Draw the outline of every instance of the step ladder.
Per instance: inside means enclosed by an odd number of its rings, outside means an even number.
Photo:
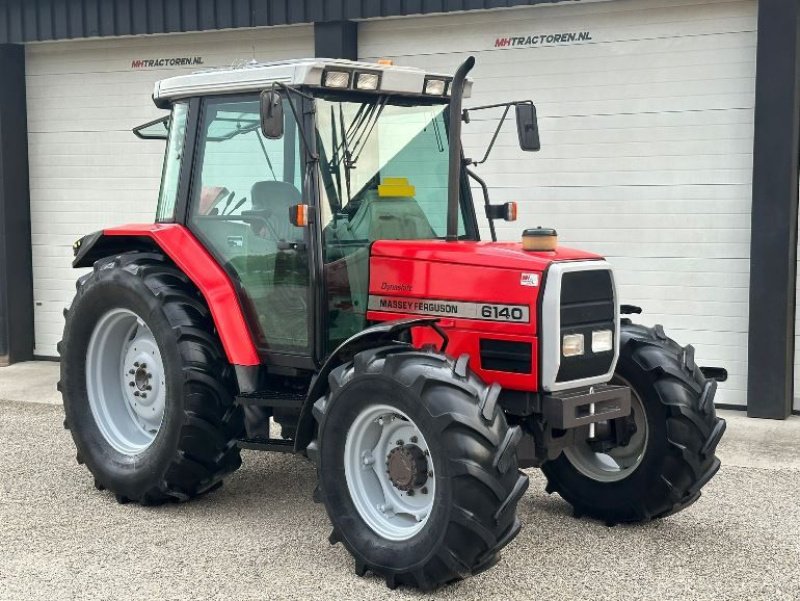
[[[235,404],[242,407],[256,407],[290,409],[300,410],[306,398],[304,394],[281,390],[264,390],[238,395],[235,399]],[[237,446],[242,449],[288,453],[294,453],[294,440],[279,438],[245,438],[237,441]]]

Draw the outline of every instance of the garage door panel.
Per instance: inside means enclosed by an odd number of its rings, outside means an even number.
[[[553,172],[520,173],[514,167],[507,170],[499,169],[493,174],[500,178],[513,175],[517,176],[512,185],[533,190],[537,185],[546,186],[568,185],[575,186],[593,186],[624,185],[633,187],[658,185],[667,186],[699,185],[704,184],[713,185],[750,184],[752,180],[752,170],[733,169],[685,170],[661,170],[653,172],[621,171],[572,171],[565,165],[563,171]]]
[[[258,60],[278,60],[298,55],[309,56],[309,45],[313,44],[312,35],[308,26],[242,29],[209,33],[163,36],[145,36],[123,39],[103,39],[74,43],[67,54],[62,46],[48,44],[37,50],[37,55],[47,59],[31,65],[27,72],[33,75],[49,75],[62,73],[94,75],[129,69],[133,60],[200,56],[203,60],[202,65],[186,66],[190,70],[246,62],[255,56]],[[169,73],[169,69],[154,69],[162,74]]]
[[[459,37],[453,38],[442,33],[452,30],[451,16],[430,17],[427,24],[412,24],[410,19],[391,22],[393,36],[369,39],[360,38],[359,45],[361,56],[414,55],[416,50],[402,38],[427,35],[428,39],[419,54],[441,54],[479,50],[494,51],[495,38],[588,31],[592,34],[592,41],[584,42],[587,47],[628,42],[638,43],[643,40],[662,40],[677,37],[690,39],[723,33],[731,35],[754,30],[755,5],[751,2],[724,2],[705,4],[693,2],[683,9],[663,7],[667,3],[657,0],[629,0],[620,2],[606,2],[595,6],[603,13],[593,12],[589,4],[578,7],[544,7],[553,14],[545,15],[543,10],[535,20],[527,18],[527,8],[464,16],[458,25]],[[388,22],[375,22],[376,26],[383,26]],[[488,31],[492,31],[493,37],[486,36]]]
[[[749,108],[754,106],[752,95],[745,91],[737,94],[709,94],[693,97],[676,95],[671,97],[634,97],[630,103],[622,97],[607,100],[584,97],[579,93],[571,97],[556,98],[550,94],[532,90],[532,93],[520,97],[520,93],[512,93],[508,100],[534,100],[544,119],[552,115],[571,116],[619,115],[625,115],[633,112],[644,114],[666,112],[691,112]],[[467,107],[491,103],[496,96],[490,93],[475,93]]]
[[[164,142],[136,140],[130,129],[167,113],[154,107],[151,96],[156,80],[197,70],[197,66],[150,69],[133,69],[132,60],[168,57],[203,57],[203,68],[245,62],[255,56],[260,61],[313,56],[313,31],[307,26],[264,30],[217,32],[184,35],[37,44],[26,47],[26,68],[34,286],[35,354],[54,357],[63,326],[62,310],[74,296],[74,281],[82,270],[71,270],[72,243],[82,235],[117,223],[153,221],[160,179]]]
[[[633,83],[645,79],[657,82],[700,80],[705,73],[715,78],[714,68],[722,66],[745,73],[754,69],[749,57],[755,54],[756,48],[753,31],[733,33],[724,33],[694,38],[672,37],[667,39],[571,45],[569,56],[563,56],[563,46],[528,48],[494,49],[482,51],[480,64],[476,65],[474,73],[492,79],[518,78],[533,74],[527,55],[533,50],[538,54],[534,73],[544,86],[550,85],[557,86],[562,82],[581,77],[574,87],[579,88],[601,85]],[[465,50],[463,54],[454,55],[450,48],[444,53],[429,53],[404,55],[380,53],[375,57],[389,56],[401,65],[423,57],[429,69],[451,71],[459,63],[459,58],[474,50]],[[592,67],[601,65],[608,70],[606,79]]]
[[[601,130],[593,130],[589,132],[549,132],[547,143],[535,158],[521,159],[519,145],[505,137],[503,143],[497,142],[491,152],[491,161],[504,160],[514,160],[518,162],[531,165],[541,158],[560,159],[595,159],[607,157],[613,152],[617,156],[628,158],[664,157],[669,156],[680,157],[690,153],[700,156],[735,156],[740,161],[752,161],[752,125],[741,129],[750,133],[739,138],[695,140],[687,139],[691,134],[692,128],[684,128],[684,136],[676,135],[674,140],[659,140],[656,133],[649,141],[631,141],[629,132],[619,132],[619,141],[615,142]],[[464,136],[464,142],[475,151],[485,150],[482,146],[485,142],[485,135],[480,135],[471,129],[469,134]],[[506,127],[513,128],[513,120]]]

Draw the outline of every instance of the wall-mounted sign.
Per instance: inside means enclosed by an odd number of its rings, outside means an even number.
[[[496,48],[533,47],[547,45],[559,45],[589,42],[594,41],[590,31],[581,31],[579,32],[549,33],[538,34],[523,36],[506,36],[496,38],[494,46]]]
[[[193,66],[204,65],[203,57],[199,56],[191,57],[173,57],[149,59],[133,59],[131,62],[131,69],[138,69],[159,68],[170,67]]]

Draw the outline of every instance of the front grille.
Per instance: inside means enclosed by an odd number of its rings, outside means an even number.
[[[559,341],[564,335],[582,333],[585,341],[585,354],[573,357],[562,357],[556,380],[558,382],[566,382],[599,376],[609,372],[616,356],[613,350],[595,354],[591,350],[592,331],[611,329],[615,334],[615,308],[614,287],[610,270],[605,269],[568,272],[563,274],[561,283],[560,310],[561,331]]]

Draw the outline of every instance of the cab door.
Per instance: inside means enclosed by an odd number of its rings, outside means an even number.
[[[289,219],[289,207],[303,202],[301,154],[298,143],[297,126],[291,110],[285,110],[285,135],[279,140],[266,139],[261,132],[258,94],[204,98],[201,103],[187,220],[189,227],[224,267],[238,286],[242,303],[258,347],[265,355],[309,358],[313,355],[310,322],[309,252],[308,229],[293,226]]]

